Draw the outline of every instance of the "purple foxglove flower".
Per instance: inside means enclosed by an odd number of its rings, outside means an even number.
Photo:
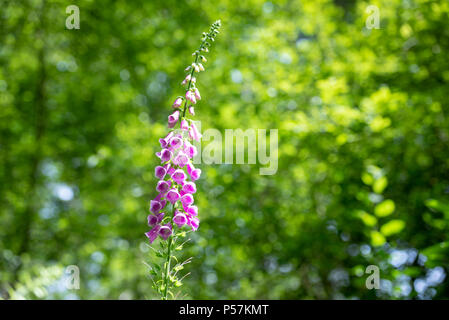
[[[191,79],[191,75],[189,73],[184,80],[183,80],[181,84],[184,85],[188,83]]]
[[[179,110],[176,110],[176,111],[172,113],[172,114],[168,116],[168,123],[170,128],[174,127],[174,126],[177,122],[179,118],[179,114],[180,114]]]
[[[172,106],[174,108],[179,108],[181,105],[183,100],[181,99],[183,98],[178,97],[174,102]]]
[[[192,140],[200,141],[202,136],[196,125],[185,117],[186,107],[191,115],[195,115],[194,105],[202,99],[200,92],[196,85],[196,79],[193,72],[205,71],[202,62],[207,61],[200,53],[209,51],[203,44],[194,52],[195,60],[186,70],[187,74],[182,82],[185,87],[185,97],[177,96],[172,105],[173,111],[168,117],[168,127],[172,129],[165,138],[159,139],[161,150],[155,154],[161,159],[161,164],[155,168],[155,175],[158,179],[156,187],[158,194],[150,203],[150,209],[151,213],[148,217],[148,225],[153,228],[145,234],[152,244],[158,236],[165,241],[173,235],[173,226],[180,228],[187,225],[195,231],[199,228],[198,207],[194,203],[194,195],[198,191],[195,182],[201,175],[201,170],[195,168],[192,162],[199,150],[192,144]],[[212,25],[210,33],[203,33],[203,42],[206,38],[213,41],[221,24],[219,20]],[[169,216],[166,216],[165,208],[169,202],[173,205],[169,207],[174,209],[173,215],[171,210]],[[170,265],[170,247],[162,247],[167,250],[168,260],[166,264]],[[166,288],[163,298],[167,298],[168,288]],[[179,129],[174,130],[177,126],[179,121]],[[179,208],[178,200],[183,208]]]
[[[161,158],[162,162],[165,162],[171,160],[171,159],[173,155],[171,151],[167,149],[163,149],[161,152]]]
[[[186,194],[181,197],[181,201],[183,205],[187,206],[191,205],[194,201],[194,199],[192,195],[190,194]]]
[[[201,169],[194,169],[190,174],[190,176],[193,182],[194,181],[195,181],[199,179],[201,175]]]
[[[159,201],[151,200],[150,205],[150,210],[151,212],[156,214],[157,213],[162,209],[162,206],[160,202]]]
[[[173,129],[176,124],[176,122],[170,123],[169,121],[168,124],[168,128],[170,128],[171,129],[172,127]]]
[[[168,238],[172,233],[172,228],[170,223],[169,223],[165,225],[160,227],[159,231],[159,235],[165,240],[169,239]]]
[[[157,224],[158,223],[158,219],[156,215],[149,214],[147,220],[148,218],[148,224],[149,226],[153,226]]]
[[[166,201],[165,200],[161,200],[161,199],[163,195],[165,196],[164,194],[160,193],[151,201],[159,202],[161,207],[161,209],[159,211],[163,208],[165,207],[166,203]],[[151,203],[150,206],[151,208]]]
[[[170,163],[167,163],[163,166],[166,171],[167,174],[171,176],[171,175],[170,171],[174,171],[174,170],[171,165]]]
[[[187,213],[193,217],[198,215],[198,207],[196,205],[192,205],[186,208],[188,209],[184,211],[188,212]]]
[[[160,192],[153,200],[153,201],[157,201],[160,202],[162,197],[162,195]]]
[[[198,229],[199,225],[199,219],[195,217],[191,218],[188,218],[188,225],[191,226],[192,230],[195,231]]]
[[[198,141],[200,140],[202,136],[200,132],[198,130],[194,123],[192,122],[189,129],[189,135],[191,139]]]
[[[182,168],[189,162],[189,160],[187,156],[184,152],[180,151],[176,157],[174,158],[173,162],[176,166],[177,165]]]
[[[180,199],[180,196],[177,190],[176,189],[173,189],[169,190],[165,198],[173,204]]]
[[[167,172],[167,174],[171,176],[176,170],[174,167],[170,167]]]
[[[182,190],[182,191],[186,193],[193,194],[197,191],[196,186],[194,182],[187,182],[183,185]]]
[[[164,138],[159,139],[160,145],[161,143],[161,148],[166,148],[170,139],[173,135],[173,132],[171,132]]]
[[[162,212],[156,215],[157,219],[157,223],[160,223],[162,220],[165,214],[166,213]]]
[[[165,193],[169,190],[170,186],[168,182],[162,180],[157,183],[156,190],[161,193]]]
[[[191,145],[189,146],[184,149],[186,154],[187,154],[187,156],[191,159],[195,156],[197,155],[197,148],[195,146]]]
[[[173,147],[175,149],[180,148],[182,146],[183,142],[181,138],[174,136],[176,137],[171,138],[170,143],[171,147]]]
[[[173,222],[180,228],[187,223],[187,217],[182,213],[178,211],[173,218]]]
[[[195,87],[194,93],[196,100],[201,100],[201,96],[199,90],[196,88]]]
[[[155,169],[155,176],[161,180],[164,178],[167,172],[165,168],[160,166],[157,166]]]
[[[187,149],[190,145],[191,147],[192,145],[188,139],[185,139],[184,146],[184,151],[187,150]]]
[[[191,101],[191,97],[192,93],[190,90],[188,90],[185,95],[186,99],[189,101]]]
[[[183,130],[188,130],[189,126],[188,127],[188,123],[184,118],[181,122],[180,128]]]
[[[187,171],[190,176],[191,174],[191,173],[194,169],[195,171],[195,168],[191,162],[188,162],[186,165]]]
[[[186,93],[186,99],[192,103],[192,104],[196,104],[196,98],[193,92],[189,90]]]
[[[150,203],[150,213],[147,219],[151,230],[145,233],[151,243],[161,236],[162,249],[167,249],[167,265],[170,267],[171,247],[164,246],[164,242],[174,235],[173,227],[181,228],[187,224],[194,232],[199,228],[198,207],[193,204],[195,200],[194,195],[198,191],[195,182],[201,175],[201,170],[195,168],[192,162],[198,151],[191,140],[200,141],[202,136],[195,124],[185,117],[186,107],[191,115],[195,115],[194,105],[202,99],[200,92],[196,85],[196,79],[193,72],[205,71],[202,62],[206,61],[205,57],[199,54],[209,51],[203,44],[193,53],[195,60],[186,70],[187,74],[182,82],[185,89],[185,97],[177,95],[172,105],[172,113],[168,117],[168,124],[169,132],[164,138],[158,139],[162,149],[155,154],[161,159],[161,164],[155,168],[155,175],[158,179],[156,187],[158,194]],[[207,38],[213,42],[221,22],[218,20],[213,24],[209,33],[203,33],[203,41]],[[166,205],[171,202],[170,211],[167,217]],[[166,286],[163,298],[167,298],[168,289]],[[178,127],[178,121],[180,129],[173,130]],[[170,282],[164,285],[174,284]],[[170,272],[166,269],[165,273]],[[180,208],[178,200],[182,207]]]
[[[186,178],[187,177],[184,171],[180,169],[177,169],[171,176],[173,180],[179,184],[183,182]]]
[[[159,140],[161,147],[161,148],[165,148],[167,145],[167,143],[165,139],[161,138]]]
[[[159,234],[159,233],[161,226],[159,225],[155,225],[150,231],[144,234],[149,238],[150,243],[153,243],[155,239],[156,239]]]

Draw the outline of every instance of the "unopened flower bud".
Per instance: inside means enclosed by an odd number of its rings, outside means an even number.
[[[186,99],[192,103],[192,104],[196,104],[196,99],[195,95],[192,91],[188,90],[186,93]]]
[[[181,84],[184,85],[188,83],[191,79],[191,75],[189,73],[184,80],[183,80]]]
[[[189,135],[191,139],[198,141],[200,140],[202,136],[200,132],[198,130],[194,123],[192,121],[189,131]]]
[[[201,98],[199,90],[196,88],[195,87],[194,93],[195,97],[197,100],[201,100]]]
[[[181,105],[183,100],[181,99],[183,98],[178,97],[174,102],[172,106],[174,108],[179,108]]]
[[[189,128],[188,123],[184,118],[181,122],[180,128],[183,130],[188,130]]]
[[[174,113],[168,116],[168,124],[169,128],[173,128],[174,126],[177,122],[179,118],[179,112],[177,109]]]

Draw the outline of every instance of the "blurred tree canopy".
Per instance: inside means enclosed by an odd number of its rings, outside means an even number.
[[[449,298],[449,142],[448,96],[449,2],[444,0],[302,1],[291,0],[149,1],[73,1],[80,8],[80,30],[65,28],[67,1],[57,0],[0,1],[0,298],[131,299],[155,298],[144,262],[150,258],[145,236],[149,200],[154,197],[156,153],[159,147],[158,138],[166,132],[166,119],[175,97],[183,92],[179,82],[203,31],[218,18],[224,25],[197,84],[203,97],[195,111],[204,129],[251,128],[279,129],[279,165],[276,175],[260,176],[259,165],[199,165],[203,171],[196,202],[200,209],[201,226],[185,249],[185,257],[194,256],[185,287],[188,299],[430,299]],[[66,266],[75,265],[80,268],[80,290],[67,290],[61,283]],[[369,264],[380,267],[381,289],[368,290],[365,283]],[[366,29],[369,4],[379,7],[380,29]]]

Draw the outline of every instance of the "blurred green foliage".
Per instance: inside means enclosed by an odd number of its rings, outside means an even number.
[[[159,137],[166,133],[166,120],[173,99],[182,92],[183,71],[204,30],[219,17],[224,27],[197,82],[203,98],[195,109],[204,129],[251,128],[279,129],[279,169],[275,175],[261,176],[258,165],[199,165],[203,173],[196,202],[200,209],[201,226],[184,250],[185,257],[193,256],[185,286],[187,297],[197,299],[302,299],[449,298],[449,203],[448,96],[449,2],[444,0],[302,1],[291,0],[151,1],[75,1],[80,9],[80,30],[65,29],[67,1],[34,0],[0,1],[0,294],[1,298],[33,298],[132,299],[155,298],[144,261],[150,258],[145,236],[149,200],[155,196],[153,176]],[[68,290],[59,284],[63,270],[71,264],[80,267],[81,290]],[[365,285],[367,265],[380,266],[381,290],[368,290]],[[366,29],[367,5],[377,5],[380,15],[380,29]]]

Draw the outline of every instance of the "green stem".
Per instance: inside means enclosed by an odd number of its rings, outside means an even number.
[[[169,239],[168,243],[167,256],[166,264],[165,279],[165,283],[164,294],[163,299],[167,301],[168,295],[169,275],[170,270],[171,254],[172,236],[170,236]]]
[[[197,51],[195,59],[195,65],[198,61],[199,55],[203,47],[207,40],[207,37],[206,37],[201,44],[198,50]],[[188,85],[187,92],[190,90],[191,86],[192,78],[195,71],[195,68],[192,67],[192,70],[190,74],[190,79]],[[185,117],[187,106],[187,99],[185,99],[183,113],[182,117]]]

